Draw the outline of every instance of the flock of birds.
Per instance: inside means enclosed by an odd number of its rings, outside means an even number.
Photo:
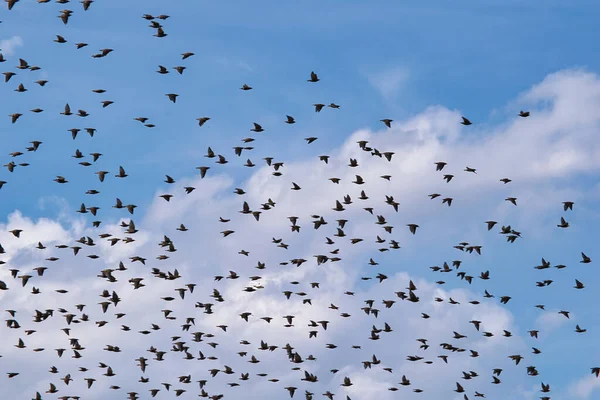
[[[312,355],[303,355],[290,343],[270,344],[264,341],[255,344],[241,338],[238,356],[247,359],[248,369],[236,372],[226,364],[205,369],[203,373],[180,376],[178,382],[152,382],[144,376],[147,368],[159,368],[165,357],[181,357],[186,360],[217,361],[216,357],[203,354],[217,347],[220,334],[235,335],[226,325],[216,325],[214,333],[195,330],[196,320],[220,313],[220,304],[226,300],[221,289],[214,288],[208,299],[195,299],[195,315],[177,317],[167,305],[161,312],[165,321],[163,326],[153,322],[150,328],[135,328],[122,323],[121,330],[126,332],[138,329],[138,334],[147,335],[167,327],[173,321],[184,321],[170,343],[158,343],[147,350],[147,358],[141,355],[135,360],[142,374],[137,391],[130,390],[122,397],[132,399],[143,398],[142,389],[154,397],[171,393],[176,397],[189,393],[214,400],[227,397],[210,384],[219,375],[230,376],[229,387],[241,386],[249,380],[266,378],[275,385],[280,379],[255,369],[260,361],[257,351],[281,352],[298,376],[297,383],[280,387],[292,397],[302,395],[309,400],[321,395],[333,400],[336,392],[312,393],[309,385],[324,379],[312,372],[308,362],[317,360]],[[176,249],[175,241],[165,234],[159,244],[160,253],[153,262],[146,256],[136,255],[120,262],[116,268],[105,267],[97,273],[107,286],[99,293],[103,300],[96,304],[71,304],[55,309],[35,310],[34,316],[22,315],[5,303],[6,328],[23,334],[14,345],[19,351],[43,352],[46,348],[32,348],[27,343],[30,335],[44,335],[44,322],[64,318],[64,343],[54,350],[59,359],[68,353],[75,362],[88,361],[85,350],[91,343],[82,343],[76,336],[78,325],[93,324],[100,328],[110,323],[126,321],[127,302],[110,286],[138,263],[149,268],[154,279],[173,281],[185,279],[176,268],[170,270],[160,267]],[[32,398],[85,399],[86,393],[72,394],[69,385],[73,380],[85,381],[87,388],[92,391],[102,384],[115,392],[124,390],[110,381],[124,367],[101,361],[96,367],[90,364],[63,372],[49,364],[48,390],[31,392]],[[252,310],[252,299],[248,298],[248,310],[239,314],[239,318],[248,323],[262,321],[266,330],[272,324],[283,323],[286,328],[305,329],[308,339],[326,336],[328,327],[344,323],[351,313],[333,304],[329,306],[332,318],[309,320],[307,325],[297,323],[295,314],[262,316]],[[46,264],[27,271],[14,268],[0,258],[0,269],[9,270],[13,280],[0,281],[0,302],[4,291],[30,289],[30,296],[43,295],[43,278],[54,270],[59,257],[49,254],[51,250],[40,241],[35,248],[47,255]],[[465,353],[474,358],[479,356],[479,350],[462,348],[460,340],[468,336],[454,331],[448,342],[432,344],[425,338],[417,338],[420,355],[409,355],[406,360],[417,363],[451,363],[455,354]],[[380,300],[366,299],[360,311],[378,320],[379,314],[385,315],[397,302],[420,303],[432,301],[460,304],[451,298],[423,299],[414,281],[409,281],[406,288]],[[76,257],[83,249],[93,249],[97,240],[106,240],[113,246],[122,246],[135,241],[136,225],[132,217],[121,219],[122,238],[115,232],[98,234],[98,239],[85,235],[75,242],[56,245],[57,249],[71,250]],[[367,239],[376,242],[380,253],[400,249],[400,242],[389,237],[394,228],[378,204],[364,207],[382,231],[376,237]],[[344,231],[350,222],[343,214],[354,203],[349,193],[333,203],[331,209],[340,214],[332,230],[326,232],[325,245],[333,245],[337,242],[329,236],[355,244],[362,242],[363,238],[348,238]],[[483,271],[477,276],[460,269],[462,261],[454,260],[430,268],[438,274],[452,273],[469,284],[476,278],[486,281],[490,279],[490,271]],[[249,280],[243,291],[254,296],[264,288],[261,275],[245,275],[232,270],[226,275],[214,277],[215,284],[241,279]],[[5,84],[24,77],[20,71],[36,71],[42,68],[23,59],[16,61],[0,54],[0,66],[13,64],[15,69],[3,72]],[[11,177],[30,164],[16,161],[28,152],[44,151],[42,140],[33,140],[27,148],[10,152],[11,161],[3,165]],[[268,198],[259,207],[240,200],[240,217],[259,220],[277,205],[277,199]],[[464,398],[486,398],[486,393],[470,390],[467,383],[485,372],[462,371],[453,390]],[[230,156],[218,153],[208,146],[205,165],[196,167],[202,179],[212,170],[232,162]],[[310,215],[309,228],[298,224],[303,217],[292,215],[288,217],[291,233],[299,233],[302,228],[322,232],[330,222],[321,215]],[[396,384],[386,389],[393,392],[405,390],[421,393],[428,389],[416,383],[407,371],[396,377]],[[189,301],[197,295],[195,282],[188,282],[175,289],[177,294],[161,298],[165,305],[175,301]],[[362,139],[357,144],[367,155],[393,163],[394,152],[375,148]],[[163,24],[170,16],[143,14],[158,39],[168,36]],[[93,167],[104,155],[96,151],[86,154],[75,148],[73,156],[83,168]],[[113,178],[132,179],[122,165],[114,172],[101,169],[94,172],[100,184]],[[397,375],[374,353],[361,362],[363,369],[380,368],[390,374]],[[100,229],[102,221],[97,218],[103,207],[81,204],[77,213],[93,215],[92,228]],[[395,330],[383,321],[370,329],[367,339],[375,341]],[[313,256],[318,266],[343,260],[338,249]],[[266,156],[263,160],[272,170],[273,179],[283,176],[284,161]],[[530,363],[525,369],[526,375],[537,376],[538,372],[529,356],[507,354],[517,367],[524,358]],[[242,138],[243,145],[233,147],[233,154],[239,157],[253,150],[254,137]],[[281,300],[299,296],[305,305],[313,305],[309,292],[284,290]],[[357,172],[353,183],[357,188],[356,199],[364,201],[370,198],[361,186],[367,181]],[[224,227],[220,232],[225,240],[235,240],[235,230],[226,228],[233,217],[217,217]],[[482,254],[482,246],[462,241],[453,247],[462,252]],[[511,243],[521,238],[521,233],[508,224],[498,230]],[[82,109],[74,110],[66,103],[60,115],[85,119],[91,114]],[[3,389],[27,373],[26,369],[14,369],[0,384]],[[446,162],[440,161],[431,166],[450,185],[455,175],[446,172]],[[133,216],[137,205],[125,203],[117,198],[112,207]],[[486,372],[492,385],[501,384],[501,367]],[[398,212],[400,204],[392,195],[385,195],[385,208]],[[138,276],[128,279],[132,290],[143,290],[145,277]],[[279,264],[299,267],[312,261],[302,258],[285,259]],[[487,300],[496,298],[504,305],[512,299],[508,295],[496,296],[485,290],[482,298]],[[68,129],[75,141],[82,129],[94,138],[94,127]],[[541,382],[541,400],[550,400],[551,385]],[[452,206],[453,198],[431,192],[429,199],[441,198],[442,204]],[[318,113],[327,108],[340,109],[341,105],[314,103],[314,111]],[[11,188],[11,179],[0,180],[0,197]],[[131,116],[149,129],[155,126],[150,119],[142,116]],[[61,10],[58,16],[66,26],[74,11]],[[104,48],[91,55],[95,58],[111,56],[113,49]],[[312,71],[306,81],[311,85],[320,83],[319,75]],[[353,383],[351,376],[342,376],[340,387],[352,387]],[[414,235],[419,233],[419,224],[410,223],[404,228]],[[17,239],[29,233],[25,230],[16,228],[9,231]],[[254,122],[250,131],[257,134],[266,131],[261,124]],[[84,194],[95,200],[101,192],[96,189],[87,189]],[[284,250],[289,247],[282,238],[273,238],[273,243]],[[362,279],[384,281],[389,277],[379,273]],[[471,320],[473,334],[479,332],[483,321]],[[182,196],[193,196],[197,187],[185,186]],[[551,263],[542,258],[537,270],[551,269]],[[16,112],[9,115],[13,124],[18,123],[24,114]],[[53,180],[59,184],[69,184],[69,177],[59,175]],[[563,201],[563,211],[573,211],[574,201]],[[210,123],[210,116],[196,118],[200,127]],[[166,193],[159,196],[167,202],[181,194]],[[54,42],[64,45],[72,42],[57,34]],[[535,282],[538,287],[549,286],[554,281],[546,279]],[[22,93],[29,91],[24,83],[18,83],[15,92]],[[589,264],[593,260],[582,251],[580,263]],[[162,75],[173,72],[160,64],[156,72]],[[178,93],[166,93],[168,100],[177,104]],[[105,351],[119,353],[120,347],[106,344]],[[290,190],[302,190],[301,182],[290,182]],[[359,168],[358,159],[350,158],[348,168]],[[484,221],[489,231],[494,230],[499,222]],[[102,369],[102,377],[92,378],[92,368]],[[557,228],[568,228],[569,224],[563,215]],[[286,115],[282,122],[295,125],[294,116]],[[586,286],[576,278],[573,287],[579,291]],[[83,0],[83,10],[88,11],[94,0]],[[195,54],[187,51],[181,54],[181,63]],[[323,283],[309,282],[310,290],[318,290]],[[171,68],[179,74],[184,74],[185,64]],[[5,0],[10,11],[20,0]],[[380,122],[392,129],[393,119],[385,118]],[[442,352],[431,356],[430,347],[439,346]],[[10,368],[11,358],[0,358],[0,363]],[[326,165],[330,160],[329,155],[316,155]],[[506,197],[506,201],[517,207],[517,197]],[[304,139],[309,146],[319,138],[310,136]],[[256,267],[260,272],[266,268],[265,262],[258,261]],[[576,324],[574,331],[582,335],[587,330]],[[477,174],[476,168],[466,166],[463,172]],[[104,319],[94,320],[89,315],[101,312]],[[171,185],[177,181],[167,174],[164,182]],[[528,330],[530,337],[537,339],[539,330]],[[109,107],[114,101],[101,100],[102,108]],[[41,79],[34,82],[43,88],[49,81]],[[600,376],[600,367],[591,367],[591,373]],[[87,43],[73,43],[78,50],[87,47]],[[520,111],[519,116],[525,119],[531,115],[528,111]],[[242,166],[256,167],[249,157]],[[244,83],[239,90],[250,91],[254,88]],[[183,223],[175,230],[185,233],[188,229]],[[330,177],[331,184],[339,184],[342,178]],[[379,264],[371,257],[367,263],[374,268]],[[32,108],[30,113],[37,114],[44,112],[41,108]],[[245,190],[236,187],[235,193],[244,197]],[[488,331],[479,333],[488,338],[496,334]],[[460,123],[467,126],[473,123],[464,117]],[[510,184],[511,178],[501,178],[499,183]],[[560,310],[560,314],[569,319],[569,310]],[[534,346],[532,359],[542,351]],[[91,253],[85,256],[95,260],[101,256]],[[381,179],[392,181],[392,175],[381,175]],[[509,338],[513,334],[505,329],[501,334]],[[251,253],[242,249],[239,254],[248,257]],[[0,257],[7,253],[0,243]],[[94,89],[96,94],[106,93],[104,89]],[[331,350],[338,346],[330,343],[325,346]],[[352,345],[353,350],[361,350],[361,345]],[[67,290],[57,289],[57,294],[65,294]],[[470,305],[480,304],[479,300],[471,300]],[[422,313],[422,319],[430,319],[429,315]],[[544,309],[544,304],[536,304],[536,308]],[[354,292],[346,291],[344,295],[353,296]],[[63,5],[70,0],[56,0]],[[566,265],[553,265],[562,270]],[[37,0],[45,4],[51,0]],[[334,368],[329,373],[340,372]]]

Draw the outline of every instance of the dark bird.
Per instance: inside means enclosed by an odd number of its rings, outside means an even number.
[[[320,80],[317,75],[313,70],[310,75],[310,79],[306,81],[311,82],[318,82]]]
[[[560,224],[557,224],[557,227],[563,228],[567,228],[569,227],[569,223],[562,217],[561,216],[561,220]]]
[[[582,261],[581,259],[580,263],[591,263],[591,261],[592,261],[590,257],[586,256],[582,251],[581,253]]]
[[[414,224],[407,224],[407,227],[408,225],[410,231],[413,235],[416,234],[416,231],[419,226],[420,225]]]

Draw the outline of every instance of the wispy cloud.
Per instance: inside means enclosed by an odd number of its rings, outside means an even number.
[[[14,54],[17,47],[21,47],[24,43],[22,38],[19,36],[13,36],[12,38],[6,39],[0,41],[0,52],[7,56],[10,56]]]
[[[253,69],[249,64],[242,60],[238,60],[225,57],[217,57],[216,59],[215,57],[215,62],[222,66],[226,68],[237,68],[245,70],[249,72],[253,72]]]
[[[572,384],[570,388],[569,393],[574,396],[581,399],[589,399],[592,393],[597,390],[600,386],[600,380],[593,375],[586,376],[588,377],[583,378]]]
[[[383,70],[376,73],[368,74],[368,80],[379,92],[385,99],[390,100],[397,96],[400,90],[404,88],[411,75],[409,69],[406,67],[395,67]]]
[[[548,334],[566,324],[568,321],[564,316],[558,313],[558,310],[554,310],[552,311],[547,311],[541,314],[536,320],[536,325],[541,327],[544,333]]]

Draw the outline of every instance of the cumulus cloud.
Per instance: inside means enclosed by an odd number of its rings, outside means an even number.
[[[0,277],[11,289],[0,293],[0,300],[16,310],[21,329],[4,328],[0,353],[13,369],[24,376],[11,379],[8,391],[14,399],[32,395],[34,390],[46,391],[50,380],[59,384],[60,394],[83,393],[90,399],[107,398],[110,384],[141,393],[166,381],[187,390],[182,399],[195,397],[198,391],[195,381],[208,378],[207,393],[258,399],[282,398],[285,386],[299,386],[299,398],[307,389],[319,396],[329,390],[339,396],[393,398],[390,386],[405,392],[421,387],[423,400],[446,398],[458,380],[472,393],[491,391],[491,369],[503,368],[502,385],[493,385],[494,393],[506,399],[516,395],[528,376],[506,356],[527,353],[526,339],[509,310],[516,298],[504,308],[496,298],[484,300],[481,296],[486,286],[478,277],[488,251],[507,252],[507,244],[488,233],[484,223],[490,214],[503,221],[542,230],[556,222],[545,221],[545,212],[561,202],[565,193],[578,195],[580,188],[553,189],[576,175],[600,167],[600,143],[595,137],[600,119],[600,79],[584,71],[565,71],[550,76],[518,99],[533,112],[527,120],[516,116],[494,128],[460,127],[460,112],[434,106],[405,121],[396,121],[391,129],[353,132],[331,155],[329,165],[315,159],[285,161],[282,177],[273,177],[271,168],[263,165],[243,185],[245,196],[229,195],[234,180],[213,167],[206,178],[192,177],[180,179],[169,190],[182,194],[184,185],[198,188],[189,195],[178,195],[168,203],[156,196],[146,213],[123,214],[121,221],[105,221],[101,230],[121,239],[114,246],[98,237],[99,232],[73,217],[67,221],[32,220],[15,211],[0,228],[0,240],[7,252],[2,259],[21,276],[26,272],[33,276],[25,287],[6,268],[0,269]],[[451,246],[464,239],[483,245],[483,256],[459,252]],[[59,359],[53,348],[70,348],[69,337],[80,339],[83,358],[72,360],[72,349]],[[367,140],[372,148],[395,153],[390,163],[358,148],[358,140]],[[122,301],[103,314],[98,294],[115,291]],[[254,211],[270,199],[277,205],[260,213],[260,220],[239,213],[245,200]],[[67,388],[45,372],[53,365],[76,378]],[[458,271],[433,274],[428,267],[457,259],[464,261]],[[86,236],[94,238],[94,246],[82,242],[79,253],[53,247]],[[394,227],[391,234],[385,233],[363,207],[371,207]],[[417,286],[418,303],[401,300],[395,292],[407,291],[410,280]],[[282,347],[289,343],[305,359],[302,364],[290,364]],[[432,164],[436,161],[449,162],[444,172],[456,175],[451,183],[445,183]],[[43,322],[30,322],[32,313],[54,308],[54,316]],[[353,199],[342,214],[331,209],[346,193]],[[450,208],[426,196],[438,192],[455,200]],[[114,367],[117,377],[107,378],[97,366],[99,360]],[[387,322],[394,332],[380,332],[380,340],[369,340],[372,327],[382,329]],[[207,371],[213,368],[223,370],[226,364],[236,372],[230,377],[221,372],[212,380]],[[142,374],[133,360],[141,356],[150,359],[147,373]],[[171,280],[159,279],[151,274],[153,268],[182,277]],[[335,237],[338,218],[349,219],[344,231],[347,237]],[[76,314],[69,336],[62,331],[67,313]],[[300,382],[304,369],[319,376],[319,383]],[[120,224],[132,217],[138,232],[128,234]],[[151,345],[165,352],[165,361],[152,361]],[[185,341],[191,359],[183,352],[170,351],[178,340]],[[390,194],[400,203],[398,213],[382,201]],[[315,231],[311,216],[320,215],[329,223]],[[102,269],[113,269],[114,283],[96,276]],[[97,378],[95,390],[87,391],[83,377]],[[289,216],[297,216],[300,233],[291,232]],[[168,235],[176,251],[156,245]],[[503,200],[511,193],[520,198],[518,208]],[[471,286],[456,276],[457,272],[475,276]],[[382,362],[364,370],[363,364],[375,355]],[[404,374],[413,382],[408,389],[397,385]],[[481,376],[463,383],[462,376],[476,370]],[[135,290],[129,280],[142,277],[144,286]],[[190,332],[204,332],[203,340],[194,344]],[[179,376],[192,374],[192,385],[179,383]],[[331,321],[327,329],[307,325],[323,320]],[[273,351],[258,349],[261,340],[278,348]],[[44,264],[49,269],[39,278],[33,268]],[[355,383],[349,388],[339,388],[345,375]],[[193,294],[186,288],[184,301],[178,295],[190,283],[196,284]],[[328,255],[329,261],[317,266],[315,255]],[[6,231],[16,228],[24,230],[19,240]],[[369,299],[380,314],[364,312]],[[107,344],[121,347],[119,354],[103,350]],[[26,350],[13,347],[20,337],[28,344]],[[408,223],[420,224],[416,235],[409,234]],[[391,238],[400,242],[400,250],[388,249]],[[352,182],[358,174],[367,182],[360,187]],[[201,304],[212,303],[213,313],[205,314]],[[286,315],[294,315],[292,327],[284,327]],[[249,382],[239,381],[241,372],[251,372]],[[505,176],[514,180],[508,187],[497,181]],[[227,228],[236,232],[224,239],[219,233]],[[360,167],[348,168],[349,158],[356,158]],[[293,266],[291,259],[307,259],[301,267]],[[455,345],[455,352],[442,350],[442,343]],[[151,384],[136,383],[141,375],[150,378]],[[31,286],[40,287],[41,295],[30,295]],[[89,372],[79,373],[73,365],[89,367]],[[465,166],[477,168],[477,174],[464,173]],[[303,187],[300,191],[290,191],[292,181]],[[183,222],[190,231],[184,232],[174,230]],[[247,323],[239,316],[246,311],[252,313]],[[43,251],[34,248],[39,240],[48,247]],[[255,365],[247,363],[252,354],[261,362]],[[26,378],[28,373],[40,379],[34,384]],[[74,308],[76,304],[87,304],[82,313]],[[339,186],[327,180],[333,177],[341,178]],[[389,277],[378,284],[376,273]],[[424,358],[418,361],[406,360],[414,354]],[[218,222],[219,216],[232,219],[229,223]],[[27,337],[22,329],[39,331]],[[175,320],[164,319],[167,308]],[[386,174],[392,175],[390,183],[379,176]],[[358,199],[363,188],[369,199]],[[427,339],[428,347],[422,348],[419,339]],[[448,365],[437,356],[448,354]],[[145,265],[130,258],[145,257]],[[317,338],[309,338],[309,330],[317,331]],[[229,279],[230,271],[234,271],[241,277]],[[119,311],[128,314],[121,319],[114,317]],[[387,243],[374,243],[379,234]],[[368,266],[370,257],[381,265]],[[201,353],[214,359],[197,360]],[[478,332],[472,320],[482,321]],[[238,381],[243,387],[226,387]],[[325,245],[325,235],[335,244]],[[538,323],[550,324],[542,315]],[[456,340],[453,332],[467,336]],[[382,302],[395,301],[390,309]],[[290,248],[278,247],[278,239]],[[351,238],[365,239],[354,245]],[[90,322],[80,321],[84,312]],[[267,372],[266,379],[254,375]],[[272,317],[270,324],[260,318]]]

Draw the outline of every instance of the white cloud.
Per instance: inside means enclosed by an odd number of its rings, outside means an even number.
[[[248,63],[244,61],[226,57],[215,57],[214,60],[216,63],[226,68],[233,68],[242,69],[248,72],[252,72],[254,70],[253,69]]]
[[[66,243],[73,237],[59,223],[45,218],[40,219],[35,223],[29,218],[23,216],[18,210],[8,215],[8,220],[6,224],[0,224],[0,240],[7,254],[2,259],[8,262],[13,255],[17,255],[22,251],[27,251],[32,249],[40,241],[44,241],[46,245],[51,245],[58,242]],[[22,230],[18,239],[10,231],[16,229]]]
[[[390,100],[397,96],[399,91],[403,89],[410,77],[410,70],[406,67],[395,67],[375,73],[368,74],[368,80],[380,93],[386,99]]]
[[[16,48],[23,46],[24,43],[22,38],[19,36],[12,36],[11,38],[7,39],[0,40],[0,52],[7,56],[12,56],[15,52]]]
[[[582,378],[575,383],[569,388],[569,392],[571,395],[584,400],[590,399],[593,392],[600,388],[600,380],[594,375],[589,375],[584,378]]]
[[[526,214],[559,203],[559,196],[579,193],[555,191],[548,184],[561,185],[560,180],[600,166],[600,143],[597,139],[600,82],[596,76],[581,71],[554,74],[523,96],[533,115],[527,119],[514,118],[499,128],[459,127],[460,113],[435,106],[406,121],[396,121],[391,130],[354,132],[331,156],[329,166],[315,159],[286,161],[282,178],[272,177],[270,168],[261,166],[243,186],[248,193],[242,197],[229,195],[233,179],[216,171],[207,178],[178,179],[171,203],[157,197],[145,214],[135,211],[138,233],[129,235],[109,220],[101,228],[120,238],[131,236],[137,240],[129,244],[85,246],[76,257],[70,249],[31,250],[29,258],[20,257],[39,241],[72,244],[72,240],[84,235],[96,238],[97,230],[83,227],[80,220],[34,222],[14,212],[0,231],[17,227],[24,230],[21,240],[0,232],[12,266],[28,273],[37,264],[52,267],[43,278],[34,276],[25,288],[4,269],[0,269],[0,278],[11,286],[9,291],[0,293],[3,303],[17,308],[19,320],[40,332],[30,336],[3,326],[1,352],[14,368],[25,372],[26,365],[34,365],[29,373],[40,378],[38,388],[47,388],[46,368],[54,363],[66,372],[72,368],[71,358],[57,359],[51,348],[68,347],[67,336],[59,330],[65,326],[61,313],[40,324],[27,323],[33,310],[62,307],[76,314],[73,304],[84,303],[91,322],[72,325],[72,336],[78,337],[86,349],[81,363],[93,369],[88,374],[77,374],[77,382],[60,387],[61,393],[89,393],[81,387],[84,375],[97,377],[99,387],[107,388],[109,382],[95,366],[99,359],[113,366],[119,375],[111,380],[130,390],[147,390],[133,383],[141,374],[132,360],[142,355],[152,358],[146,350],[152,345],[168,352],[163,363],[151,361],[147,374],[153,386],[191,373],[194,380],[206,378],[208,369],[230,365],[237,373],[228,378],[220,374],[210,382],[206,391],[254,399],[278,398],[285,394],[283,386],[292,385],[320,394],[329,391],[359,396],[375,393],[383,399],[397,397],[386,388],[396,385],[404,373],[414,385],[401,391],[423,388],[422,400],[446,397],[464,371],[474,370],[487,377],[469,381],[469,393],[491,391],[487,371],[503,366],[503,385],[494,386],[495,394],[509,399],[527,378],[506,356],[525,350],[523,332],[517,332],[512,314],[494,299],[475,306],[467,302],[481,299],[482,283],[475,278],[471,291],[457,286],[455,274],[427,275],[433,280],[446,279],[448,288],[422,279],[423,260],[449,259],[443,251],[464,238],[496,246],[482,223],[490,212],[503,218],[539,222],[540,214]],[[304,357],[313,354],[318,361],[300,363],[301,371],[290,371],[291,366],[281,348],[273,352],[257,350],[260,339],[280,348],[289,342]],[[195,357],[199,351],[218,360],[181,361],[182,353],[170,352],[172,335],[183,336]],[[227,388],[224,384],[238,380],[239,372],[265,372],[282,380],[276,384],[254,376],[241,388]],[[260,222],[239,213],[244,199],[255,210],[272,197],[277,206],[261,214]],[[123,301],[104,315],[100,309],[98,294],[104,289],[117,292]],[[180,331],[186,317],[194,316],[196,325],[189,330],[215,334],[199,343],[190,343],[189,333]],[[362,138],[379,150],[395,152],[392,162],[370,156],[355,144]],[[398,299],[394,292],[404,290],[412,278],[422,301],[415,304]],[[11,380],[11,397],[33,396],[28,378]],[[375,214],[384,215],[395,228],[390,236],[373,223],[375,218],[361,208],[375,206]],[[374,235],[398,240],[402,249],[378,253]],[[103,268],[116,268],[121,259],[129,269],[113,272],[117,282],[109,283],[94,276]],[[361,364],[374,354],[395,371],[392,375],[377,366],[365,373]],[[171,272],[177,267],[183,278],[167,281],[150,276],[152,267]],[[439,360],[443,341],[468,350],[449,354],[448,366]],[[316,265],[314,256],[338,249],[341,261]],[[317,339],[308,339],[309,321],[330,320],[327,332],[319,327]],[[427,198],[426,194],[438,192],[456,199],[451,209]],[[456,175],[451,184],[444,183],[432,162],[448,161],[445,171]],[[379,341],[368,340],[372,325],[381,328],[386,321],[395,332],[382,334]],[[344,194],[351,194],[353,202],[343,214],[331,209]],[[157,246],[165,233],[172,239],[178,251],[169,254]],[[303,369],[319,374],[319,384],[298,382]],[[347,218],[346,238],[334,237],[337,218]],[[364,284],[360,277],[374,277],[380,270],[390,277],[382,283]],[[176,290],[193,281],[199,286],[182,301]],[[378,319],[361,311],[369,298],[381,312]],[[255,367],[234,353],[244,350],[262,360]],[[310,214],[322,215],[329,223],[315,232]],[[388,194],[401,203],[398,214],[382,203]],[[287,216],[298,216],[301,233],[291,233]],[[522,200],[517,208],[504,201],[507,189]],[[230,270],[238,272],[240,279],[213,281],[214,275],[227,275]],[[203,314],[195,303],[214,303],[214,314]],[[419,354],[434,364],[406,361],[406,355]],[[300,267],[279,264],[296,257],[309,261]],[[143,276],[145,287],[135,291],[128,280]],[[480,268],[467,260],[461,270],[477,275]],[[113,354],[102,350],[106,344],[120,345],[123,353]],[[345,392],[339,385],[346,374],[355,384]],[[135,254],[148,258],[146,266],[127,260]],[[283,327],[283,315],[294,314],[293,328]],[[165,320],[160,309],[172,309],[177,321]],[[136,333],[149,328],[155,322],[162,328],[146,336]],[[431,347],[424,351],[414,339],[426,337]],[[261,283],[265,288],[249,294],[241,289]],[[107,398],[107,392],[92,391],[86,399]],[[413,237],[405,224],[418,222],[420,229]],[[23,336],[29,347],[23,350],[12,347]],[[276,247],[271,238],[282,238],[290,249]],[[226,300],[221,303],[210,297],[216,288]],[[367,182],[360,187],[350,182],[359,174]],[[358,159],[359,168],[347,168],[349,157]],[[253,314],[247,324],[238,315],[246,310]],[[236,232],[226,239],[217,233],[227,228]],[[31,286],[41,287],[42,295],[28,295]],[[194,193],[184,196],[182,186],[196,186]],[[43,260],[52,254],[61,258],[55,265]],[[481,332],[477,332],[469,320],[482,320]],[[370,257],[381,263],[379,268],[365,266]],[[478,175],[462,172],[466,165],[477,168]],[[382,300],[397,300],[392,309],[385,309]],[[506,176],[514,180],[508,187],[497,181]],[[466,335],[466,339],[453,340],[453,330]],[[365,241],[352,246],[348,238],[361,237]],[[326,180],[331,176],[343,179],[338,186]],[[291,181],[300,184],[302,191],[290,191]],[[120,310],[128,314],[120,321],[112,315]],[[34,354],[28,350],[39,345],[47,350]],[[334,246],[324,245],[324,235],[334,239]],[[229,224],[218,223],[218,216],[233,219]],[[96,328],[94,321],[110,321],[105,327]],[[483,330],[495,333],[491,339],[481,337]],[[514,332],[512,338],[501,337],[504,329]],[[174,231],[183,222],[190,232]],[[215,350],[205,344],[212,340],[220,344]],[[471,348],[480,352],[481,357],[469,357]],[[357,199],[362,188],[370,200]],[[248,258],[237,253],[242,248],[251,252]],[[282,291],[292,290],[291,300],[286,300]],[[121,323],[131,327],[131,332],[120,331]],[[326,343],[336,343],[338,349],[325,349]],[[189,398],[196,396],[187,385],[175,384],[188,389]],[[91,253],[101,256],[99,260],[84,258]],[[157,261],[156,256],[167,254],[168,261]],[[264,270],[255,269],[259,261],[267,264]],[[463,261],[478,256],[461,253]],[[309,287],[313,281],[322,283],[319,289]],[[62,295],[53,291],[59,287],[69,291]],[[253,343],[248,346],[238,344],[242,338]],[[390,173],[391,183],[378,177]],[[259,318],[273,316],[270,325]],[[335,375],[328,372],[332,367],[341,370]],[[215,326],[227,324],[227,333]],[[449,296],[461,305],[448,304]],[[361,351],[348,348],[360,343]],[[160,299],[168,296],[176,298],[170,302]],[[262,279],[248,281],[253,274]],[[301,302],[310,297],[312,305]],[[342,311],[352,315],[342,319]],[[432,316],[423,320],[421,312]],[[332,302],[341,309],[330,309]],[[433,302],[435,296],[446,301]]]
[[[565,316],[558,313],[559,310],[554,310],[550,311],[544,311],[536,320],[536,324],[542,330],[544,335],[547,335],[552,332],[556,330],[562,326],[567,324],[570,320],[565,317]],[[568,317],[573,318],[572,313]]]

